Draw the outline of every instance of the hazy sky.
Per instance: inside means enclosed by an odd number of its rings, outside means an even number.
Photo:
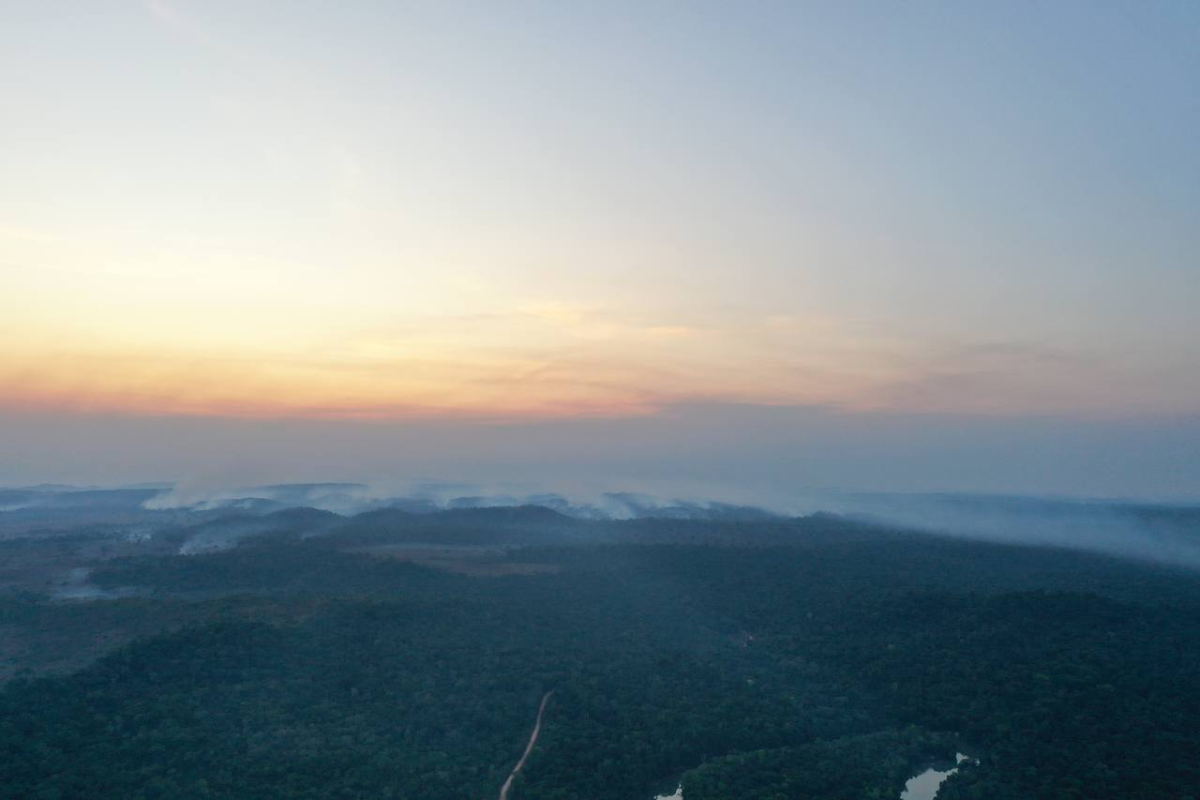
[[[176,478],[252,468],[273,478],[360,477],[369,469],[474,474],[520,462],[531,475],[567,462],[626,487],[647,472],[720,484],[822,485],[1200,495],[1200,5],[1192,2],[918,3],[500,2],[64,0],[0,3],[0,482]],[[227,446],[201,447],[198,429]]]

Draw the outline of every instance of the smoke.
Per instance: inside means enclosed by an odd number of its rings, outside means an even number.
[[[290,507],[307,506],[346,515],[392,507],[423,514],[440,510],[536,504],[576,518],[619,520],[652,517],[747,520],[828,512],[885,525],[947,536],[1018,545],[1068,548],[1200,569],[1200,505],[1166,504],[1152,501],[1113,500],[950,493],[938,494],[865,493],[808,490],[788,491],[772,485],[749,489],[698,481],[660,480],[641,481],[635,490],[614,490],[598,481],[563,479],[553,482],[383,478],[369,483],[314,483],[223,486],[216,480],[193,479],[161,492],[143,503],[145,508],[264,513]],[[248,532],[202,536],[184,546],[188,553],[228,546]]]
[[[873,494],[827,491],[734,490],[704,484],[662,481],[638,491],[604,491],[598,487],[565,483],[557,486],[426,482],[408,485],[402,493],[411,507],[416,501],[437,508],[454,508],[538,504],[577,518],[618,520],[651,517],[748,520],[800,516],[823,512],[939,535],[1005,544],[1072,549],[1200,569],[1200,505],[1168,504],[1145,500],[1094,500],[1068,498],[963,494]],[[378,488],[363,493],[378,505],[397,504],[397,498]]]
[[[282,484],[253,486],[230,486],[217,481],[187,480],[143,502],[143,508],[147,510],[179,510],[206,511],[227,509],[251,511],[304,506],[341,513],[356,513],[370,507],[369,489],[365,485],[353,483]]]
[[[115,589],[105,589],[95,585],[90,582],[92,570],[90,567],[77,567],[69,569],[55,588],[51,591],[50,595],[54,600],[73,601],[87,601],[122,597],[131,594],[132,590],[127,588]]]
[[[832,493],[813,500],[829,511],[881,523],[944,535],[1007,544],[1075,549],[1192,568],[1200,568],[1200,506],[1156,503],[1151,501],[942,494],[913,495]]]
[[[263,521],[248,521],[228,522],[220,521],[202,526],[200,530],[187,538],[180,547],[178,555],[192,555],[216,552],[232,548],[242,539],[268,531],[273,526]]]
[[[614,491],[588,481],[562,480],[553,483],[521,481],[470,481],[423,478],[412,479],[384,478],[367,483],[300,483],[257,485],[231,485],[208,479],[189,479],[150,498],[141,505],[145,510],[230,511],[258,512],[305,506],[347,515],[388,507],[423,512],[451,509],[509,506],[529,504],[545,506],[575,517],[601,519],[626,519],[649,516],[705,516],[710,513],[725,513],[738,508],[784,515],[797,512],[799,505],[767,492],[751,492],[690,481],[655,481],[634,491]]]

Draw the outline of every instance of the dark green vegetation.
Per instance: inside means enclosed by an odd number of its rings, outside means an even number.
[[[830,741],[821,740],[798,746],[738,753],[715,759],[686,774],[684,784],[686,797],[820,798],[824,800],[856,800],[898,797],[915,764],[926,760],[952,758],[955,745],[954,736],[928,734],[916,728],[844,737]]]
[[[98,592],[137,589],[131,596],[66,604],[15,590],[0,601],[0,626],[8,674],[27,668],[0,692],[0,794],[15,797],[348,797],[493,798],[526,744],[541,695],[554,688],[538,744],[515,784],[512,797],[638,800],[662,777],[682,773],[686,800],[722,798],[894,798],[919,765],[964,749],[978,758],[945,782],[940,798],[1183,798],[1200,794],[1200,579],[1191,572],[1078,553],[971,543],[872,528],[826,516],[782,521],[693,521],[579,522],[540,508],[423,515],[380,510],[343,524],[322,515],[288,512],[267,524],[230,521],[251,533],[236,549],[201,555],[124,555],[93,561],[89,582]],[[49,539],[45,545],[74,567],[80,548]],[[38,544],[4,543],[13,554]]]

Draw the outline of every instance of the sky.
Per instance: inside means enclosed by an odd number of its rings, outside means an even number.
[[[373,475],[586,480],[619,491],[658,481],[723,494],[819,488],[1200,496],[1200,6],[1190,2],[1108,3],[509,2],[68,0],[0,5],[0,482],[369,478]]]

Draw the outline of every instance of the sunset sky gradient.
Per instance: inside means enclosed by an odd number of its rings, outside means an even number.
[[[896,468],[932,448],[931,430],[1018,431],[1146,430],[1123,440],[1132,491],[1200,492],[1200,457],[1149,458],[1166,428],[1200,440],[1200,6],[1188,2],[1122,3],[655,3],[93,0],[9,4],[0,14],[0,343],[0,446],[18,454],[0,465],[0,481],[50,480],[58,457],[65,476],[96,481],[175,478],[269,451],[264,425],[285,421],[298,439],[326,437],[330,425],[379,433],[327,438],[333,462],[298,471],[293,457],[260,458],[266,476],[358,477],[389,462],[371,446],[403,430],[524,429],[531,475],[554,425],[641,425],[699,408],[739,410],[723,422],[783,442],[843,430],[822,446],[836,450],[874,424],[911,432],[914,451],[890,444],[885,458]],[[1075,465],[1079,479],[1039,483],[1011,457],[970,480],[923,460],[911,487],[1120,492],[1120,475],[1097,476],[1085,455]],[[176,419],[244,431],[224,454],[163,460]],[[64,454],[51,430],[109,430],[117,419],[131,435]],[[517,459],[520,448],[477,456],[465,445],[442,472]],[[710,419],[661,442],[662,459],[713,434]],[[853,484],[853,461],[826,481],[817,467],[795,471],[796,482]],[[754,464],[753,434],[730,446]],[[407,475],[431,464],[398,459],[391,468]],[[580,433],[578,453],[603,444]],[[607,475],[635,474],[614,461]],[[990,463],[983,443],[969,457]]]

